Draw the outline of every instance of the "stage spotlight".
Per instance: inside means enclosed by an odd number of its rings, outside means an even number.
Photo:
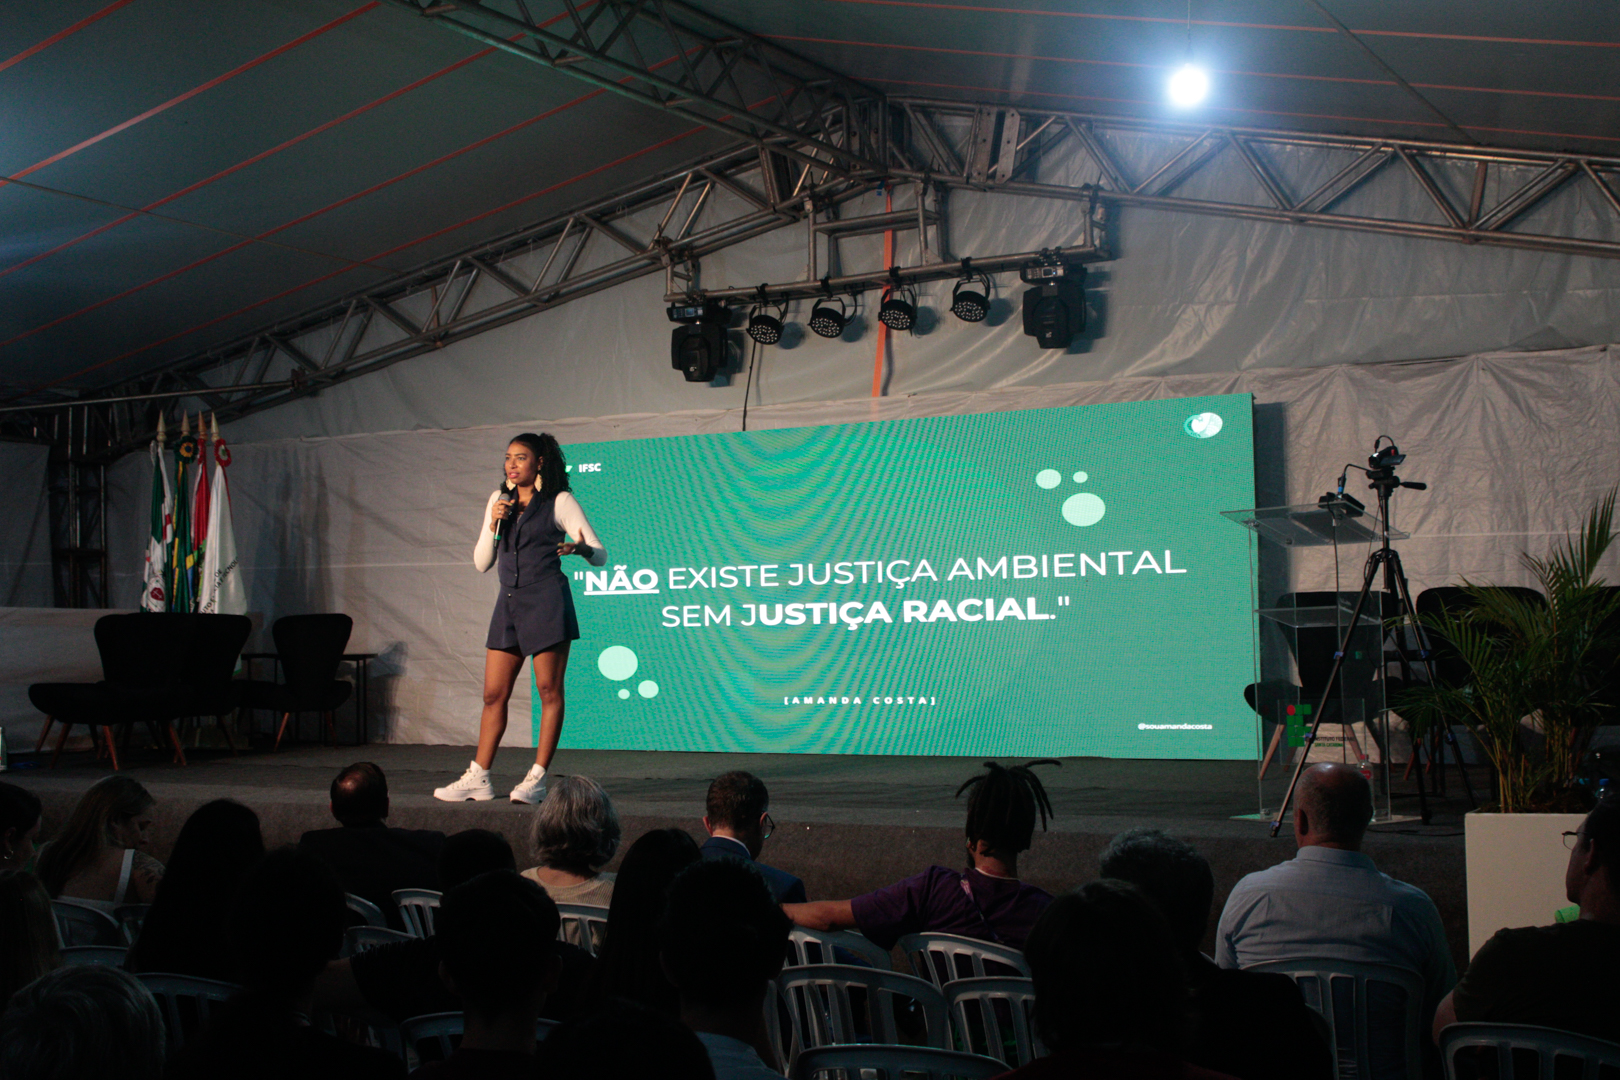
[[[758,299],[750,314],[746,330],[747,336],[760,345],[775,345],[782,339],[784,329],[783,322],[786,310],[785,304],[776,304],[776,315],[769,315],[766,310],[769,305],[765,284],[758,288]]]
[[[917,314],[914,295],[909,289],[903,290],[904,295],[912,297],[909,301],[902,298],[902,291],[896,286],[890,286],[884,293],[878,317],[879,321],[892,330],[899,331],[908,331],[914,326]]]
[[[1172,104],[1182,108],[1189,108],[1200,104],[1207,96],[1209,89],[1209,80],[1207,75],[1200,67],[1188,62],[1174,72],[1169,81],[1168,94]]]
[[[1086,316],[1083,286],[1086,271],[1084,266],[1063,263],[1053,255],[1020,266],[1020,279],[1034,287],[1023,294],[1023,328],[1025,334],[1036,338],[1039,345],[1046,349],[1067,348],[1074,336],[1084,329]]]
[[[843,334],[847,321],[847,310],[841,297],[828,296],[814,305],[808,323],[811,330],[823,338],[836,339]],[[833,303],[838,305],[835,309]]]
[[[951,311],[961,320],[974,323],[983,321],[987,316],[989,308],[988,296],[990,289],[989,280],[985,275],[972,273],[968,260],[963,260],[964,277],[955,284],[952,294]],[[982,284],[982,288],[964,288],[965,286]]]
[[[711,382],[724,365],[726,358],[726,330],[731,320],[731,310],[715,300],[703,299],[668,305],[667,314],[670,320],[681,324],[673,329],[671,341],[672,369],[681,371],[688,382]]]

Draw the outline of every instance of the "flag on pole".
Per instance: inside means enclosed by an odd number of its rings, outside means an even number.
[[[170,611],[191,612],[195,610],[195,593],[192,576],[194,535],[191,520],[195,482],[194,474],[198,457],[198,442],[189,432],[189,417],[183,414],[180,437],[176,444],[176,492],[173,539],[168,569],[170,584],[168,602]]]
[[[202,568],[209,539],[209,500],[208,461],[211,456],[211,442],[202,415],[199,410],[196,437],[197,450],[191,490],[189,494],[192,504],[190,515],[192,535],[190,573],[192,582],[192,611],[199,611],[202,591]]]
[[[208,503],[207,541],[203,559],[197,611],[205,613],[245,614],[247,609],[244,584],[235,550],[232,511],[226,471],[232,457],[221,436],[215,416],[209,441],[215,466]]]
[[[144,568],[141,606],[143,610],[158,612],[167,610],[168,590],[166,584],[167,551],[173,536],[174,495],[171,489],[163,453],[166,436],[163,419],[160,414],[155,440],[149,445],[149,453],[153,466],[149,535]]]

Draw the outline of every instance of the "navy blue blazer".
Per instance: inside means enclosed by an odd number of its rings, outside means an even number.
[[[779,903],[805,903],[807,899],[804,883],[801,879],[787,872],[753,860],[749,857],[746,847],[739,841],[724,837],[710,836],[701,847],[702,857],[707,860],[733,858],[750,864],[763,875],[774,899]]]

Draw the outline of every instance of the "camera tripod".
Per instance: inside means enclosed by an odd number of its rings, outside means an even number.
[[[1403,678],[1408,685],[1411,680],[1411,663],[1404,645],[1409,627],[1417,644],[1417,657],[1422,663],[1432,686],[1437,677],[1428,635],[1417,616],[1399,554],[1391,545],[1390,497],[1395,488],[1427,490],[1424,483],[1402,481],[1394,471],[1405,459],[1392,442],[1380,451],[1379,446],[1388,436],[1379,436],[1366,469],[1351,464],[1345,468],[1364,471],[1377,498],[1379,547],[1368,555],[1362,582],[1343,639],[1339,644],[1325,686],[1288,785],[1269,830],[1270,838],[1278,836],[1341,672],[1349,647],[1377,576],[1382,572],[1384,591],[1397,596],[1400,608],[1397,639]],[[1443,725],[1443,737],[1437,744],[1438,761],[1437,780],[1443,776],[1448,743],[1471,806],[1477,804],[1456,738],[1448,723]],[[1422,766],[1416,768],[1421,823],[1429,824],[1431,814],[1424,784]],[[1343,497],[1344,477],[1341,473],[1338,496]],[[1387,768],[1388,746],[1380,747]],[[1413,748],[1414,761],[1420,744],[1414,737]],[[1339,505],[1356,505],[1347,500]]]

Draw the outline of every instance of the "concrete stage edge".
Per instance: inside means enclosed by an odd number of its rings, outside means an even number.
[[[746,769],[766,780],[777,830],[766,846],[763,860],[804,877],[811,898],[845,898],[900,879],[933,864],[964,865],[963,804],[953,793],[982,764],[979,758],[829,756],[592,751],[564,749],[557,756],[552,772],[587,774],[602,783],[615,801],[625,836],[620,852],[647,829],[677,825],[702,840],[703,799],[709,779],[729,769]],[[328,785],[341,766],[360,759],[377,762],[389,777],[393,825],[454,831],[477,827],[500,831],[513,843],[521,867],[532,865],[527,832],[532,811],[504,799],[531,761],[528,750],[505,748],[495,763],[496,802],[450,804],[432,800],[431,789],[459,776],[470,758],[470,747],[377,744],[363,747],[294,746],[273,754],[259,749],[232,756],[215,750],[192,750],[186,768],[139,746],[120,756],[125,773],[144,783],[159,801],[155,855],[164,858],[187,815],[207,800],[230,796],[259,812],[268,844],[294,843],[305,830],[336,826],[328,811]],[[1213,865],[1216,882],[1216,914],[1239,877],[1292,857],[1296,848],[1290,836],[1269,840],[1266,823],[1230,819],[1257,809],[1253,762],[1155,761],[1072,758],[1039,770],[1057,814],[1021,861],[1020,876],[1056,894],[1096,878],[1098,854],[1114,834],[1132,827],[1157,827],[1195,844]],[[1465,964],[1467,935],[1462,816],[1466,809],[1453,774],[1450,799],[1435,801],[1431,826],[1410,822],[1373,828],[1364,849],[1384,872],[1425,889],[1439,907],[1459,969]],[[59,829],[80,793],[111,769],[83,753],[64,754],[60,768],[48,768],[48,756],[16,755],[5,779],[36,791],[45,803],[44,837]],[[1414,786],[1396,784],[1396,812],[1415,814]],[[1485,776],[1475,772],[1474,787],[1484,791]],[[1205,946],[1213,947],[1213,921]]]

